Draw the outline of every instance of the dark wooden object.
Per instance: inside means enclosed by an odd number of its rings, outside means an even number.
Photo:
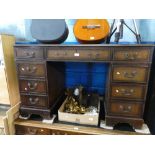
[[[106,129],[95,127],[90,127],[74,125],[63,124],[59,123],[55,123],[51,124],[43,123],[41,121],[25,120],[18,119],[14,122],[15,126],[15,131],[17,135],[105,135],[141,135],[140,133],[136,132],[127,131],[113,130]]]
[[[15,45],[15,52],[18,76],[19,78],[21,97],[21,106],[20,111],[24,113],[31,114],[38,114],[46,118],[50,118],[51,109],[54,109],[59,96],[64,92],[64,77],[65,79],[64,71],[65,67],[64,62],[66,61],[77,62],[104,62],[109,64],[109,71],[106,89],[105,102],[105,116],[106,124],[112,126],[118,123],[128,123],[136,128],[141,128],[143,122],[143,112],[145,107],[145,103],[148,85],[150,70],[152,61],[152,57],[154,46],[152,45],[47,45],[38,44],[34,45]]]

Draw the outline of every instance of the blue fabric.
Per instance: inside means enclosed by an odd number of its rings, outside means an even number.
[[[103,95],[105,92],[106,78],[108,70],[108,64],[104,63],[93,63],[75,62],[66,62],[65,65],[66,65],[65,70],[65,75],[66,79],[65,83],[65,87],[67,87],[71,88],[79,85],[83,85],[89,92],[96,92],[100,94],[101,95]]]

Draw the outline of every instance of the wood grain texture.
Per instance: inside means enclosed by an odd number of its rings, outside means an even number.
[[[17,60],[18,59],[26,59],[24,58],[30,59],[28,58],[34,59],[32,58],[37,59],[43,59],[44,55],[43,56],[44,52],[43,54],[43,48],[39,47],[34,47],[28,48],[24,47],[26,48],[15,48],[15,52]]]
[[[14,51],[13,47],[15,43],[15,37],[10,35],[1,35],[0,37],[2,45],[4,58],[5,70],[7,82],[7,84],[9,95],[10,102],[11,106],[13,106],[17,104],[20,100],[19,90],[17,77],[15,64],[14,57]]]
[[[14,124],[15,118],[16,120],[19,116],[19,111],[20,103],[16,103],[16,105],[12,107],[6,112],[6,116],[8,121],[9,133],[10,135],[14,135],[15,133],[15,128]]]
[[[127,61],[149,61],[151,57],[151,50],[145,47],[141,47],[137,48],[136,47],[131,50],[129,47],[122,47],[115,49],[115,50],[113,58],[115,60],[117,60],[122,61],[120,60]]]
[[[25,93],[29,92],[33,93],[37,93],[46,94],[47,90],[46,86],[46,82],[43,80],[39,80],[29,79],[31,80],[24,79],[20,79],[19,86],[20,84],[20,91]]]
[[[105,101],[105,109],[106,123],[108,124],[114,125],[118,123],[130,123],[134,126],[140,128],[143,123],[143,113],[144,109],[149,77],[150,69],[152,61],[152,57],[154,46],[150,45],[86,45],[42,45],[39,44],[35,45],[16,45],[16,46],[20,52],[20,48],[29,49],[27,51],[31,53],[32,46],[37,48],[43,47],[43,55],[44,55],[43,59],[33,58],[28,59],[27,57],[23,58],[24,61],[19,60],[16,56],[16,63],[22,65],[33,65],[28,68],[30,68],[37,64],[44,64],[44,66],[41,70],[43,76],[31,74],[27,76],[26,74],[19,74],[19,81],[21,78],[29,80],[33,79],[36,80],[40,79],[45,80],[47,89],[47,93],[48,101],[51,106],[61,104],[63,102],[55,102],[58,97],[59,97],[61,92],[64,92],[65,70],[65,62],[98,62],[98,63],[102,62],[108,63],[109,69],[107,79],[107,83]],[[46,113],[49,116],[50,111],[52,107],[48,109],[42,109],[36,106],[36,107],[31,108],[27,106],[23,106],[19,109],[24,113],[31,114],[38,114],[42,116]],[[110,96],[111,91],[114,84],[118,86],[121,91],[121,95],[116,96],[113,92],[114,96]],[[33,96],[33,92],[26,92],[28,95]],[[124,95],[132,94],[132,97],[125,97]],[[111,100],[116,99],[117,103],[112,103]],[[117,58],[114,56],[117,52],[119,53]],[[132,61],[133,57],[137,61]],[[131,99],[133,102],[128,103]],[[126,111],[130,112],[127,114],[123,114],[127,112]],[[40,92],[36,94],[40,96]],[[110,111],[111,106],[112,106],[112,110]],[[117,104],[118,103],[121,103],[121,105]],[[35,60],[37,62],[32,62]],[[141,103],[136,103],[139,101]]]
[[[19,76],[23,76],[36,77],[43,77],[47,76],[45,74],[45,67],[44,63],[31,62],[27,62],[21,63],[19,61],[18,65],[17,63],[18,71]]]
[[[110,107],[109,114],[120,116],[130,117],[134,117],[135,119],[135,117],[139,118],[142,117],[142,113],[143,103],[141,103],[133,101],[132,102],[130,101],[131,102],[123,101],[125,102],[118,100],[120,101],[113,101],[110,103]]]
[[[4,67],[0,67],[0,103],[3,104],[10,104],[10,101],[8,89],[6,78],[5,70]]]
[[[58,132],[58,130],[60,135],[61,133],[61,132],[65,134],[66,133],[79,134],[84,135],[82,134],[95,135],[124,135],[122,134],[127,135],[135,135],[140,133],[133,132],[121,131],[115,130],[111,130],[99,128],[91,127],[78,126],[72,125],[68,125],[59,123],[49,124],[43,123],[39,121],[25,120],[18,119],[14,122],[15,126],[17,125],[20,126],[27,128],[28,127],[32,127],[39,128],[44,130],[45,129],[54,130]]]
[[[123,65],[117,66],[115,65],[113,68],[113,81],[130,82],[139,82],[146,83],[148,79],[147,80],[148,76],[148,69],[147,67],[137,66],[127,66]]]
[[[4,117],[3,118],[4,131],[5,135],[9,135],[9,131],[8,120],[6,116]]]
[[[127,84],[122,83],[120,84],[115,84],[111,85],[111,97],[117,99],[122,98],[130,100],[144,100],[146,90],[146,86],[141,85]]]
[[[22,93],[21,98],[21,104],[24,106],[31,107],[46,108],[48,107],[48,103],[47,96],[43,95],[42,96],[34,95],[23,95]]]

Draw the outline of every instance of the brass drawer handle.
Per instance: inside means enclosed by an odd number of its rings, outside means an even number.
[[[35,83],[28,82],[28,86],[30,90],[35,90],[37,87],[38,83],[35,82]]]
[[[121,93],[126,96],[130,96],[133,95],[134,91],[134,89],[127,90],[125,89],[121,89]]]
[[[27,128],[28,134],[33,135],[37,134],[37,129],[29,128]]]
[[[131,112],[132,108],[130,105],[126,107],[127,106],[122,106],[121,104],[119,107],[121,111],[126,113]]]
[[[99,58],[100,54],[98,53],[94,56],[97,58]]]
[[[27,66],[26,69],[27,72],[30,73],[35,73],[37,69],[38,68],[34,66],[32,67]]]
[[[137,52],[136,52],[132,54],[126,53],[124,53],[124,55],[125,59],[130,60],[135,60],[137,58],[138,54]]]
[[[31,58],[35,57],[35,52],[27,52],[26,54],[26,58]]]
[[[39,98],[37,97],[38,98],[33,99],[35,98],[29,98],[29,100],[30,104],[34,105],[38,103],[39,102]]]
[[[133,78],[137,75],[137,71],[132,71],[131,73],[125,72],[124,73],[124,77],[129,78]]]
[[[44,129],[40,129],[40,132],[43,133],[44,131]]]
[[[91,58],[92,57],[92,53],[90,53],[87,55]]]

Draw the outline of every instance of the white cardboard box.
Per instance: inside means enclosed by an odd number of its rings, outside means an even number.
[[[99,113],[95,114],[97,115],[87,114],[73,114],[65,112],[64,113],[64,108],[66,101],[66,99],[61,106],[58,111],[58,119],[59,121],[68,122],[75,123],[79,124],[92,125],[98,126],[99,117]]]

